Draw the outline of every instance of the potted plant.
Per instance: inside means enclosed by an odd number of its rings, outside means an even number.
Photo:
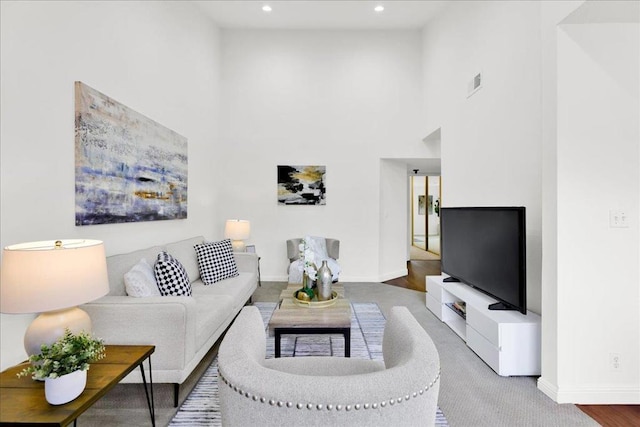
[[[86,386],[87,371],[91,363],[103,358],[105,354],[105,349],[103,341],[95,338],[84,332],[75,334],[66,328],[63,336],[50,346],[46,345],[41,345],[41,353],[29,356],[30,366],[18,373],[19,377],[31,374],[33,379],[45,381],[45,397],[50,404],[59,405],[72,401],[80,395]]]

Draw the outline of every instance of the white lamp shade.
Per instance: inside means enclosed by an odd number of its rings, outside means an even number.
[[[246,220],[241,220],[234,219],[226,221],[225,230],[225,237],[234,240],[245,240],[249,238],[250,234],[250,222]]]
[[[45,241],[25,243],[6,247],[3,251],[2,267],[0,273],[0,311],[4,313],[38,313],[72,307],[100,298],[108,293],[109,288],[105,253],[103,242],[96,240],[62,240],[60,245],[56,248],[56,241]]]

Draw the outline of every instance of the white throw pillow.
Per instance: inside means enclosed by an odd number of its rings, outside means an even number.
[[[142,259],[124,275],[125,288],[128,295],[134,297],[140,297],[161,296],[160,292],[156,282],[155,275],[153,269],[144,258]]]

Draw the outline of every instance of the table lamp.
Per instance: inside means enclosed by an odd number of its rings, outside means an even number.
[[[225,237],[232,239],[232,247],[235,252],[245,252],[246,248],[243,240],[249,239],[250,233],[250,222],[246,220],[231,219],[226,221],[225,230]]]
[[[2,266],[0,273],[0,313],[42,313],[32,321],[25,334],[24,341],[25,349],[28,355],[39,354],[42,343],[50,345],[63,335],[66,327],[74,333],[84,331],[91,334],[91,321],[88,314],[76,306],[94,300],[107,294],[109,289],[105,252],[103,242],[96,240],[59,240],[23,243],[5,247],[3,251]]]

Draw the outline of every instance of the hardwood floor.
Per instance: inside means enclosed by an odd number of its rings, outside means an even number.
[[[406,276],[394,279],[384,282],[384,283],[396,286],[420,291],[425,292],[426,285],[425,280],[426,275],[441,275],[440,265],[440,261],[424,260],[412,260],[407,262],[408,275]]]
[[[621,427],[640,426],[640,405],[575,405],[580,409],[604,427]],[[440,265],[440,261],[411,260],[407,262],[408,275],[390,280],[383,283],[391,285],[425,292],[425,278],[426,275],[437,275],[441,274]]]
[[[575,405],[580,409],[604,427],[615,427],[640,426],[640,405]]]

